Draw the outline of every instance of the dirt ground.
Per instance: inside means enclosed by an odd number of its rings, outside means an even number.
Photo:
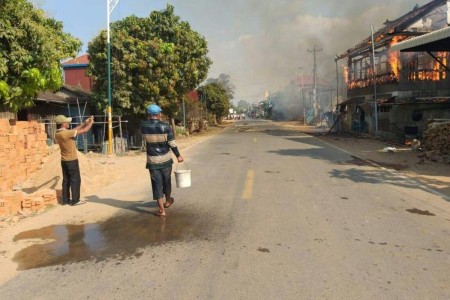
[[[434,157],[433,161],[422,157],[423,153],[414,151],[408,146],[403,145],[396,141],[370,137],[362,135],[346,135],[328,134],[328,129],[324,129],[308,126],[303,126],[296,122],[277,122],[277,124],[293,129],[313,135],[325,142],[381,167],[398,171],[403,174],[421,181],[428,186],[441,193],[450,197],[450,162],[448,157]],[[395,152],[390,152],[385,150],[386,146],[395,148]]]
[[[117,171],[117,165],[122,164],[127,165],[127,161],[138,164],[145,169],[145,156],[143,151],[129,151],[125,156],[109,157],[101,154],[90,152],[86,154],[79,152],[78,157],[82,181],[81,190],[81,195],[89,195],[102,188],[116,182],[125,175]],[[62,181],[62,173],[60,163],[60,154],[58,145],[54,145],[49,150],[50,155],[46,157],[40,169],[31,177],[16,187],[27,193],[31,193],[41,189],[55,189],[60,192]],[[208,131],[198,134],[187,136],[177,137],[177,143],[178,147],[181,151],[219,132],[223,127],[210,127]],[[13,223],[28,216],[22,214],[18,216],[0,217],[0,228],[4,227],[9,223]]]

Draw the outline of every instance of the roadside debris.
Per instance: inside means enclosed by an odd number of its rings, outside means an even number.
[[[450,155],[450,120],[435,120],[428,125],[428,129],[425,131],[424,136],[422,143],[423,147],[427,150],[433,150],[437,152],[436,154],[443,155]]]
[[[383,152],[387,152],[392,153],[397,151],[398,150],[394,147],[385,147],[383,150]]]

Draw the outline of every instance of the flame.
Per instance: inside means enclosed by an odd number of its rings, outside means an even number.
[[[397,52],[389,52],[388,59],[388,60],[391,70],[396,78],[399,78],[399,53]]]
[[[412,76],[412,80],[431,81],[437,81],[441,80],[446,79],[446,73],[445,68],[443,68],[441,64],[435,60],[433,60],[432,66],[425,70],[418,70],[417,73]],[[442,64],[447,65],[448,58],[447,57],[447,52],[437,52],[436,57]]]
[[[389,51],[388,54],[388,60],[391,70],[396,78],[398,79],[399,77],[399,69],[400,65],[399,52],[397,51]],[[392,46],[403,40],[406,37],[402,36],[394,36],[394,37],[390,43],[390,46]]]
[[[443,67],[436,61],[434,61],[434,65],[433,70],[434,70],[433,75],[433,80],[438,80],[445,79],[446,77],[446,73]],[[442,64],[447,65],[447,53],[445,52],[438,52],[436,56],[440,61]]]

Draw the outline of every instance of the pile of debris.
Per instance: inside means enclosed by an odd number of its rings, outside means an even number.
[[[57,204],[57,195],[56,190],[46,189],[44,190],[40,190],[30,194],[25,193],[21,191],[17,191],[5,192],[0,193],[0,216],[7,215],[13,215],[17,213],[26,213],[26,214],[39,211],[46,208]]]
[[[425,131],[424,136],[422,143],[422,147],[429,151],[434,151],[440,155],[450,155],[450,120],[443,121],[439,120],[441,122],[433,122],[428,125],[428,129]]]

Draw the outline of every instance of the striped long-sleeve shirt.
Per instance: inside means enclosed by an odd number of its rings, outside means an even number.
[[[175,142],[175,137],[169,124],[160,121],[160,120],[156,119],[142,122],[141,129],[143,137],[146,143],[147,161],[146,168],[151,170],[167,168],[171,166],[173,162],[170,152],[171,149],[177,158],[180,156],[177,146]]]

